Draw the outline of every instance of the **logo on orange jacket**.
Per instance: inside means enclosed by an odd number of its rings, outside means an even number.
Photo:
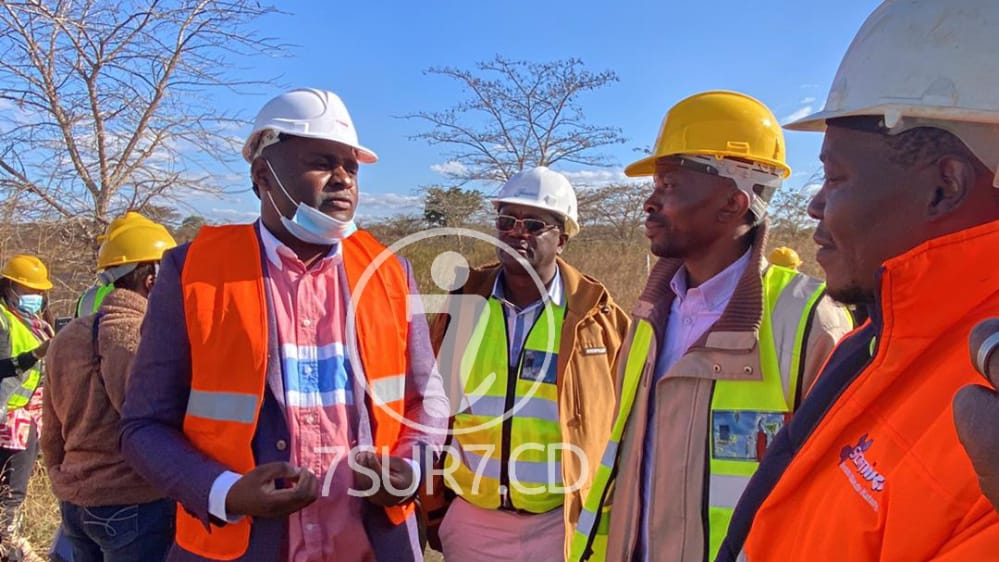
[[[867,455],[874,441],[866,433],[860,437],[855,445],[847,445],[842,448],[840,454],[840,468],[846,476],[854,489],[875,511],[879,511],[879,502],[870,492],[880,493],[885,489],[886,477],[875,468],[878,463],[869,461]]]

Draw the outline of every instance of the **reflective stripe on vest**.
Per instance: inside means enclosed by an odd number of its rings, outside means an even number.
[[[509,368],[507,327],[502,306],[498,299],[490,297],[474,328],[468,346],[462,356],[460,374],[465,392],[460,413],[455,416],[453,448],[446,461],[454,473],[455,492],[471,503],[486,509],[509,508],[542,514],[558,507],[564,503],[561,466],[561,444],[556,377],[558,353],[565,310],[564,306],[546,305],[529,331],[515,369]]]
[[[22,353],[30,351],[38,347],[42,343],[39,339],[23,322],[4,305],[0,303],[0,311],[9,334],[11,346],[11,356],[16,356]],[[11,395],[6,405],[7,410],[12,410],[25,407],[41,382],[41,360],[33,366],[20,376],[21,384]]]
[[[707,529],[709,540],[708,560],[713,560],[727,531],[733,509],[758,463],[714,458],[715,421],[727,415],[734,417],[738,411],[741,423],[742,411],[774,414],[782,417],[793,409],[802,368],[801,352],[805,345],[813,310],[824,291],[824,284],[787,268],[770,266],[763,276],[764,298],[764,312],[760,329],[760,354],[763,381],[716,381],[711,407],[712,417],[708,447],[712,456],[708,481],[709,499]],[[605,458],[596,475],[573,539],[571,560],[604,560],[606,555],[606,533],[611,506],[605,504],[613,481],[612,466]],[[651,346],[652,327],[640,319],[625,366],[625,384],[617,420],[623,424],[618,434],[617,421],[607,451],[616,451],[635,397],[636,390]],[[763,431],[772,430],[772,420],[763,419]],[[640,330],[644,324],[647,331],[639,340]]]
[[[115,289],[113,284],[94,286],[88,289],[80,298],[77,303],[76,312],[75,317],[81,317],[96,313],[99,309],[105,297]]]
[[[618,448],[629,418],[650,350],[654,331],[652,326],[645,320],[639,319],[634,325],[627,357],[619,407],[608,443],[603,454],[601,462],[595,473],[592,486],[585,500],[571,543],[570,561],[586,560],[603,561],[606,557],[606,544],[609,527],[610,513],[610,505],[607,501],[611,494],[612,482],[616,473]]]
[[[708,443],[710,459],[708,486],[708,560],[714,560],[725,536],[735,507],[770,442],[794,411],[802,375],[801,353],[805,346],[814,307],[826,288],[822,282],[784,267],[772,266],[763,274],[764,312],[760,328],[760,354],[762,381],[716,380],[712,401]]]
[[[256,466],[252,446],[266,385],[268,357],[268,317],[260,245],[254,224],[203,228],[190,247],[181,276],[184,308],[191,354],[191,390],[182,430],[195,448],[235,472],[244,474]],[[408,371],[408,278],[397,258],[390,254],[371,272],[366,272],[385,248],[365,231],[358,231],[343,241],[343,257],[356,320],[355,331],[360,363],[371,395],[372,441],[377,451],[390,451],[398,441],[404,409],[405,375]],[[231,560],[244,555],[250,542],[251,518],[207,530],[200,521],[180,507],[177,511],[176,541],[185,550],[212,560]],[[393,524],[403,523],[414,510],[412,504],[385,509]]]

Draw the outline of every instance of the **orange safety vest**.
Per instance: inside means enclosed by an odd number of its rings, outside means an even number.
[[[931,240],[885,263],[881,280],[881,328],[872,346],[863,329],[841,343],[840,358],[854,357],[847,362],[830,360],[806,401],[825,400],[822,378],[847,376],[853,367],[837,370],[838,365],[858,364],[869,353],[870,360],[827,407],[824,415],[798,449],[756,513],[743,550],[749,562],[796,560],[861,562],[933,560],[950,561],[995,560],[999,551],[999,517],[979,489],[976,473],[958,439],[953,419],[952,399],[958,390],[967,384],[986,384],[970,363],[966,334],[983,318],[999,315],[999,271],[994,254],[999,245],[999,220],[987,224]]]
[[[199,451],[242,475],[256,467],[252,446],[266,387],[269,322],[259,241],[254,225],[204,227],[189,248],[181,279],[191,356],[191,393],[183,426],[184,434]],[[366,231],[358,231],[342,242],[344,264],[356,314],[356,343],[373,406],[370,410],[374,445],[377,451],[389,451],[398,441],[404,409],[405,378],[408,368],[408,279],[398,259],[392,254],[383,255],[373,275],[365,272],[386,249]],[[251,529],[250,517],[233,524],[208,528],[182,508],[177,510],[176,542],[186,550],[209,559],[232,560],[244,555],[248,547]],[[413,504],[385,509],[390,520],[398,526],[414,512]],[[359,298],[355,289],[363,282]]]

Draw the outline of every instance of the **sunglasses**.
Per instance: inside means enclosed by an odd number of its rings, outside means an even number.
[[[558,225],[550,224],[542,220],[529,218],[521,219],[513,216],[500,214],[496,217],[495,224],[498,231],[503,232],[513,231],[520,224],[529,234],[536,235],[557,227]]]

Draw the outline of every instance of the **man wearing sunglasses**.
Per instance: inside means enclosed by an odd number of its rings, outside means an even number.
[[[735,505],[768,446],[797,407],[832,347],[852,326],[845,311],[824,297],[824,284],[791,269],[768,264],[764,256],[767,236],[766,207],[770,196],[791,172],[785,161],[783,134],[773,113],[759,101],[737,92],[700,93],[675,104],[663,122],[654,154],[625,168],[628,176],[653,176],[655,188],[645,203],[647,233],[653,253],[660,257],[633,312],[634,328],[621,351],[622,389],[610,440],[597,471],[572,546],[571,560],[713,560],[725,535]]]
[[[460,301],[480,303],[478,309],[440,317],[431,330],[442,364],[460,365],[460,373],[450,378],[460,384],[461,405],[452,421],[453,435],[444,468],[449,497],[454,498],[438,531],[447,560],[478,561],[546,561],[563,559],[568,549],[567,530],[572,531],[610,429],[615,392],[614,361],[630,321],[601,283],[580,273],[560,257],[570,238],[579,232],[575,191],[565,177],[542,166],[513,175],[494,200],[498,263],[470,271],[458,293],[482,297]],[[446,345],[449,330],[472,334],[464,350]],[[429,508],[432,526],[440,522],[444,510]]]

